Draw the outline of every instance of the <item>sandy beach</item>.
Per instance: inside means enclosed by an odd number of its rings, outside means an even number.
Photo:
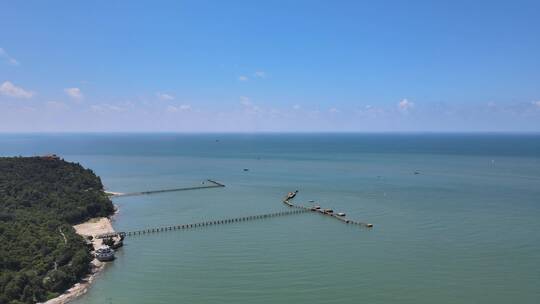
[[[121,192],[105,191],[104,191],[107,195],[112,196],[117,196],[125,194]]]
[[[104,269],[105,263],[101,262],[95,259],[91,263],[91,268],[90,273],[79,282],[59,296],[44,303],[47,304],[61,304],[66,303],[86,293],[88,289],[98,274]],[[114,232],[110,218],[102,217],[104,218],[95,218],[81,224],[73,226],[77,233],[85,237],[90,236],[94,237],[99,234]],[[102,240],[94,238],[92,242],[95,250],[102,245]]]

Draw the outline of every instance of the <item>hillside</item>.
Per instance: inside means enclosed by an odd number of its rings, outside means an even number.
[[[114,212],[113,206],[109,198],[104,194],[101,180],[92,171],[74,163],[70,163],[56,157],[12,157],[0,159],[0,304],[9,303],[33,303],[46,300],[56,296],[71,286],[87,273],[91,256],[82,239],[71,226],[94,217],[108,216]]]

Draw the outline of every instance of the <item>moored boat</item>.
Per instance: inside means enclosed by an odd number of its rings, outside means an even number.
[[[110,261],[114,260],[114,250],[109,247],[110,246],[104,245],[103,245],[95,251],[95,257],[100,261]]]

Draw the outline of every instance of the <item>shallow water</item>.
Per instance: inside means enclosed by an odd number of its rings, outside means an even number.
[[[314,199],[323,206],[346,212],[351,219],[372,223],[376,226],[370,230],[344,224],[333,219],[310,213],[128,238],[116,261],[110,264],[87,294],[75,303],[281,303],[487,303],[539,303],[540,296],[540,136],[536,135],[317,134],[309,135],[219,135],[131,134],[0,135],[0,155],[28,155],[55,153],[93,169],[111,191],[125,192],[198,185],[208,177],[225,183],[227,187],[114,199],[121,210],[114,222],[115,229],[120,231],[287,210],[280,201],[286,192],[298,189],[297,203]]]

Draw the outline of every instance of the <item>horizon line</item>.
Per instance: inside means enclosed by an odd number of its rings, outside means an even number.
[[[225,131],[221,132],[217,131],[7,131],[0,131],[0,135],[46,135],[93,134],[112,134],[110,135],[119,134],[162,134],[195,135],[206,135],[221,134],[225,135],[229,134],[233,135],[266,134],[278,135],[311,134],[367,134],[401,134],[405,135],[410,134],[454,134],[458,135],[475,134],[525,135],[540,135],[540,131]]]

